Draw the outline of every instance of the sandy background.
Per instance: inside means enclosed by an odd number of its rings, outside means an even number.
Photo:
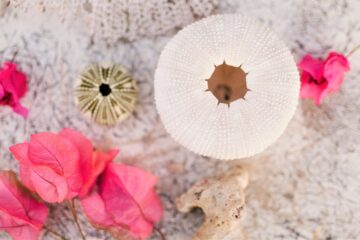
[[[101,40],[94,42],[87,23],[78,14],[74,21],[66,18],[64,22],[56,17],[30,11],[25,15],[11,9],[0,21],[0,61],[11,59],[14,52],[19,49],[17,61],[29,77],[29,91],[22,103],[31,109],[29,118],[27,122],[7,108],[0,108],[0,168],[17,170],[17,164],[7,150],[10,145],[26,140],[31,133],[43,131],[57,131],[64,127],[74,127],[90,137],[99,147],[118,147],[122,152],[117,161],[129,163],[149,170],[159,176],[158,190],[165,208],[164,218],[159,226],[169,240],[188,240],[203,218],[200,210],[184,215],[174,209],[174,199],[197,181],[230,168],[233,164],[246,163],[252,171],[252,180],[246,192],[248,212],[244,227],[248,239],[259,240],[267,239],[326,240],[360,240],[360,85],[359,81],[360,67],[360,52],[352,56],[350,60],[352,69],[339,93],[328,97],[319,108],[309,101],[302,101],[287,129],[280,139],[264,152],[252,158],[231,162],[223,162],[197,156],[173,141],[164,130],[155,109],[153,98],[153,75],[160,52],[166,43],[177,30],[171,29],[165,35],[142,38],[133,42],[125,41],[109,44]],[[294,0],[288,1],[266,0],[221,0],[214,13],[239,13],[259,19],[270,26],[288,45],[297,60],[306,53],[324,57],[329,51],[334,50],[346,53],[360,43],[360,1],[354,0]],[[101,127],[82,117],[74,103],[73,84],[82,69],[90,62],[112,61],[123,64],[132,72],[139,85],[139,101],[133,117],[113,128]],[[52,213],[57,215],[57,222],[53,218],[49,221],[53,228],[66,234],[72,239],[79,239],[64,205],[52,209]],[[112,239],[107,234],[93,229],[82,217],[82,223],[89,238]],[[46,232],[44,239],[53,239]],[[9,239],[4,235],[0,235],[0,239]],[[151,239],[159,239],[155,234]]]

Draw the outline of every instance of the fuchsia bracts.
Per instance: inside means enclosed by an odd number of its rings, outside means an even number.
[[[71,129],[64,129],[57,134],[46,132],[31,135],[30,142],[18,144],[10,147],[11,151],[20,164],[20,177],[26,187],[35,192],[44,200],[48,202],[60,202],[71,199],[77,196],[81,197],[87,194],[98,176],[106,166],[117,154],[119,150],[112,150],[106,153],[93,149],[92,143],[85,137],[81,133]]]
[[[323,100],[329,93],[338,91],[342,83],[343,83],[345,74],[350,70],[350,65],[348,59],[343,55],[339,53],[334,52],[330,52],[326,59],[322,60],[314,58],[310,55],[305,55],[302,60],[298,64],[301,75],[301,83],[300,98],[311,98],[315,100],[316,105],[320,105]]]
[[[138,168],[127,166],[122,164],[110,163],[105,170],[99,181],[97,192],[95,192],[89,196],[81,200],[85,214],[95,226],[107,230],[115,236],[121,239],[145,239],[151,235],[154,224],[160,221],[163,212],[161,203],[159,198],[154,191],[154,187],[157,181],[157,177]]]
[[[32,197],[30,195],[18,181],[15,174],[10,171],[0,171],[0,230],[4,230],[10,234],[14,240],[34,240],[39,239],[40,233],[48,215],[48,209],[45,204],[38,202]]]
[[[28,115],[28,109],[23,106],[20,102],[20,100],[25,94],[27,90],[27,84],[26,82],[27,78],[25,74],[17,70],[17,65],[11,62],[5,62],[0,69],[0,105],[7,105],[12,107],[13,111],[21,115],[26,119]]]
[[[112,162],[119,150],[112,150],[105,152],[94,150],[91,141],[77,131],[70,129],[64,129],[57,133],[44,132],[31,135],[29,142],[22,143],[11,146],[10,150],[19,163],[20,179],[29,190],[35,193],[46,202],[57,203],[67,200],[73,200],[76,196],[80,199],[85,213],[91,222],[95,226],[105,230],[122,239],[145,239],[150,236],[156,223],[160,221],[163,213],[161,202],[154,189],[158,177],[138,168]],[[1,216],[2,206],[6,204],[0,198],[0,230],[4,230],[15,236],[11,231],[4,227],[12,218]],[[22,239],[35,240],[39,233],[43,222],[30,226],[35,228],[34,238],[20,238]],[[34,204],[29,207],[28,211],[36,211],[40,206]],[[82,231],[76,216],[73,217],[82,235]],[[0,196],[3,197],[1,181],[0,182]],[[17,240],[21,239],[13,237]]]

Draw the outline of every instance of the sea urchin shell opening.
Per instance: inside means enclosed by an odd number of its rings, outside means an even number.
[[[133,111],[135,107],[137,96],[137,87],[135,81],[127,70],[120,65],[114,64],[92,64],[83,71],[75,88],[76,101],[82,112],[94,119],[97,123],[110,126],[127,118]]]
[[[240,15],[225,14],[212,16],[194,23],[182,30],[169,42],[161,53],[155,75],[155,94],[156,106],[160,117],[166,129],[176,141],[196,153],[209,157],[225,160],[233,160],[252,156],[263,151],[274,142],[285,130],[296,109],[300,86],[299,75],[295,61],[288,48],[268,27],[257,21]]]
[[[230,105],[230,103],[239,99],[245,99],[245,96],[248,91],[246,80],[246,75],[247,75],[241,67],[236,67],[229,65],[224,61],[223,64],[216,66],[214,71],[209,79],[207,80],[208,84],[208,90],[211,91],[214,96],[218,99],[219,103],[222,103]]]
[[[99,90],[102,95],[103,97],[104,95],[104,97],[109,95],[111,92],[112,91],[109,85],[107,84],[102,83],[99,88]]]

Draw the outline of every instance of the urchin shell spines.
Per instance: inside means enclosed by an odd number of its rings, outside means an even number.
[[[127,70],[120,65],[112,64],[108,66],[97,64],[93,64],[86,68],[80,77],[79,82],[75,89],[76,100],[82,112],[88,115],[98,123],[104,125],[112,125],[123,120],[129,116],[134,109],[136,103],[137,87],[135,82]]]
[[[245,96],[250,89],[247,88],[247,81],[246,76],[249,74],[243,70],[241,65],[237,67],[232,66],[227,64],[225,59],[222,64],[218,65],[213,64],[215,68],[209,79],[206,79],[207,83],[208,83],[208,87],[205,91],[211,92],[218,100],[218,104],[222,103],[226,104],[230,107],[231,102],[241,99],[245,100]]]
[[[231,160],[250,157],[263,151],[274,142],[285,130],[297,107],[300,84],[298,72],[294,59],[286,45],[268,27],[253,19],[234,14],[225,14],[212,16],[189,25],[182,30],[169,41],[161,54],[155,74],[155,97],[156,107],[165,128],[175,140],[197,154],[222,160]],[[220,86],[220,95],[209,90],[209,81],[204,80],[211,78],[214,68],[221,66],[224,60],[226,64],[238,69],[241,76],[247,73],[243,88],[236,100],[226,97],[224,87]]]

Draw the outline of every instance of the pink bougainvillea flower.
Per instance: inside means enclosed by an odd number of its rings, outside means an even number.
[[[94,225],[100,228],[108,230],[113,234],[122,239],[144,239],[151,235],[153,229],[153,225],[161,219],[163,210],[160,200],[154,190],[154,187],[157,181],[157,177],[138,168],[127,166],[122,164],[110,163],[102,174],[98,183],[98,191],[86,197],[81,200],[84,211],[87,216]]]
[[[28,109],[21,105],[20,100],[25,94],[27,90],[26,75],[23,73],[17,70],[17,65],[11,62],[5,62],[0,70],[0,105],[7,105],[12,107],[13,111],[21,115],[26,118],[28,115]]]
[[[72,129],[63,129],[60,133],[60,135],[68,139],[79,149],[80,157],[81,173],[83,181],[83,185],[79,192],[79,196],[81,197],[85,196],[93,185],[98,176],[102,173],[105,168],[115,157],[118,153],[120,151],[116,149],[105,152],[98,150],[93,150],[93,146],[89,139],[88,139],[83,135],[79,132]]]
[[[302,60],[297,64],[301,72],[301,83],[300,98],[310,98],[314,99],[316,104],[320,105],[323,100],[329,93],[338,91],[340,87],[344,80],[345,73],[350,70],[350,66],[347,58],[343,55],[339,53],[334,52],[330,52],[326,59],[322,60],[314,58],[310,55],[304,56]]]
[[[21,179],[26,186],[31,190],[35,192],[44,200],[48,202],[61,202],[78,196],[82,196],[86,195],[94,183],[97,177],[105,167],[117,154],[117,150],[110,151],[106,153],[94,151],[91,142],[80,133],[71,129],[64,129],[58,134],[46,132],[31,135],[30,142],[18,144],[10,147],[11,151],[20,164],[19,170]],[[101,153],[101,157],[97,156]]]
[[[30,195],[18,181],[15,174],[10,171],[0,171],[0,230],[4,230],[10,234],[14,240],[34,240],[38,239],[42,228],[48,216],[48,209],[45,204],[39,202],[34,199]]]

